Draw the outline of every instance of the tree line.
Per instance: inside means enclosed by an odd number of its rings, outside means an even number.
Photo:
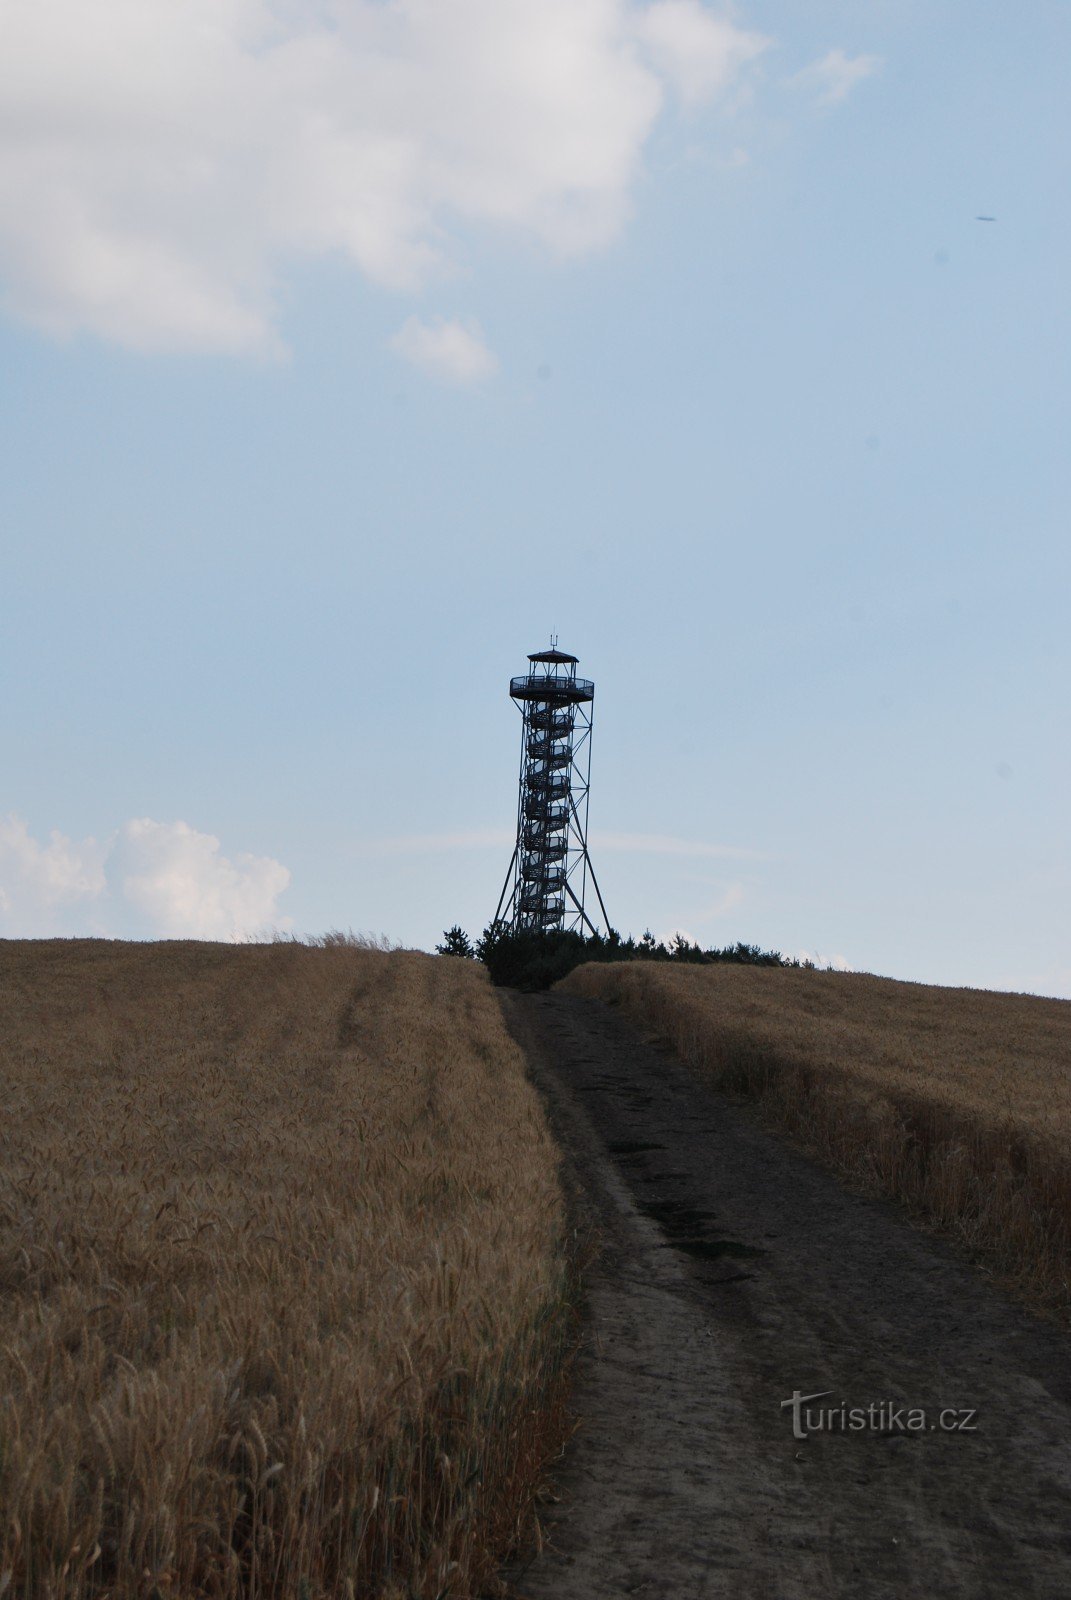
[[[531,991],[547,989],[580,963],[641,960],[697,964],[721,962],[784,968],[813,968],[813,963],[740,942],[720,948],[703,949],[680,933],[667,942],[657,941],[648,929],[638,940],[612,929],[605,935],[567,931],[545,932],[514,932],[506,922],[493,920],[475,942],[458,924],[446,930],[435,951],[440,955],[483,961],[495,984]]]

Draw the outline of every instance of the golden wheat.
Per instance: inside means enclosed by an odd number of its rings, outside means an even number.
[[[538,1103],[482,971],[475,963],[350,948],[54,941],[0,945],[0,1590],[9,1597],[231,1597],[473,1593],[517,1534],[555,1426],[567,1340],[557,1159]]]
[[[897,982],[863,975],[757,968],[727,964],[676,967],[638,963],[582,966],[563,982],[566,990],[620,1005],[635,1022],[667,1038],[680,1055],[722,1088],[758,1098],[767,1114],[854,1183],[897,1197],[959,1238],[1035,1297],[1067,1312],[1071,1298],[1071,1002]]]

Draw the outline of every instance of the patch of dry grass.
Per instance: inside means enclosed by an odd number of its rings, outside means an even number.
[[[765,1113],[857,1185],[896,1197],[967,1244],[1036,1299],[1068,1313],[1071,1292],[1071,1002],[904,983],[861,975],[720,965],[675,967],[638,963],[579,967],[561,985],[569,991],[619,1005],[638,1025],[665,1037],[680,1055],[721,1087],[759,1100]]]
[[[472,1594],[486,1584],[521,1527],[560,1419],[569,1330],[556,1151],[484,974],[474,963],[357,949],[345,941],[324,947],[0,941],[0,1592],[10,1597],[218,1597]]]

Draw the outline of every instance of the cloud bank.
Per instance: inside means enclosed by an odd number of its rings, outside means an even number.
[[[145,818],[130,820],[103,844],[92,838],[76,842],[53,830],[46,845],[36,840],[20,817],[0,817],[0,931],[7,937],[82,935],[194,938],[236,941],[274,927],[289,927],[289,919],[279,913],[277,900],[290,883],[290,871],[274,859],[243,853],[230,858],[222,854],[219,840],[180,821],[164,823]]]
[[[47,844],[42,844],[32,837],[24,821],[13,815],[0,818],[0,925],[7,933],[9,924],[29,919],[28,932],[37,931],[36,924],[49,918],[56,908],[95,898],[104,892],[106,885],[104,866],[107,850],[91,838],[77,844],[54,829]]]
[[[729,89],[767,42],[696,0],[108,0],[4,0],[0,13],[0,276],[8,309],[57,336],[84,330],[133,348],[265,352],[276,346],[276,289],[290,262],[340,255],[374,285],[411,292],[452,266],[452,231],[473,223],[527,234],[558,256],[582,255],[611,241],[628,215],[630,188],[647,138],[669,96],[695,106]]]

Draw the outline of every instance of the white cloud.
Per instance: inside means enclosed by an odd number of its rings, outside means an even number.
[[[273,925],[288,926],[288,919],[279,919],[276,900],[290,883],[290,871],[272,858],[240,854],[231,859],[220,853],[220,841],[181,822],[159,823],[146,818],[128,821],[121,830],[108,864],[109,879],[116,884],[124,901],[144,918],[150,929],[159,936],[236,940]]]
[[[279,915],[277,901],[290,882],[289,870],[271,858],[242,854],[229,858],[221,854],[219,840],[182,822],[162,823],[146,819],[130,820],[103,845],[90,838],[77,844],[54,830],[46,846],[34,839],[22,819],[12,816],[0,820],[0,929],[9,938],[53,934],[98,934],[238,940],[272,926],[289,927],[289,919]]]
[[[487,346],[480,328],[475,322],[463,323],[457,320],[436,319],[430,323],[411,316],[391,341],[392,347],[398,354],[429,375],[460,385],[477,383],[490,377],[497,371],[497,359]]]
[[[844,973],[851,973],[855,970],[842,954],[834,954],[827,957],[816,951],[801,950],[795,953],[795,959],[801,962],[810,962],[817,968],[824,970],[831,970]]]
[[[636,31],[648,50],[651,59],[687,105],[694,105],[723,92],[739,75],[743,68],[769,46],[769,41],[758,34],[742,31],[726,17],[714,14],[698,0],[661,0],[645,9],[637,18]]]
[[[45,845],[32,837],[23,819],[10,815],[0,818],[0,927],[16,926],[29,935],[48,932],[62,909],[101,895],[105,887],[104,861],[107,850],[91,838],[77,843],[54,829]]]
[[[235,0],[3,0],[0,16],[0,277],[9,309],[58,336],[84,330],[138,349],[272,350],[277,283],[290,261],[340,254],[373,283],[410,291],[450,264],[450,228],[472,222],[525,231],[560,256],[588,252],[614,238],[628,214],[630,183],[669,86],[691,102],[725,90],[763,43],[693,0]]]
[[[833,104],[844,100],[857,85],[876,71],[881,64],[881,57],[862,54],[850,58],[841,48],[831,49],[822,59],[812,63],[795,75],[793,82],[814,93],[821,104]]]

